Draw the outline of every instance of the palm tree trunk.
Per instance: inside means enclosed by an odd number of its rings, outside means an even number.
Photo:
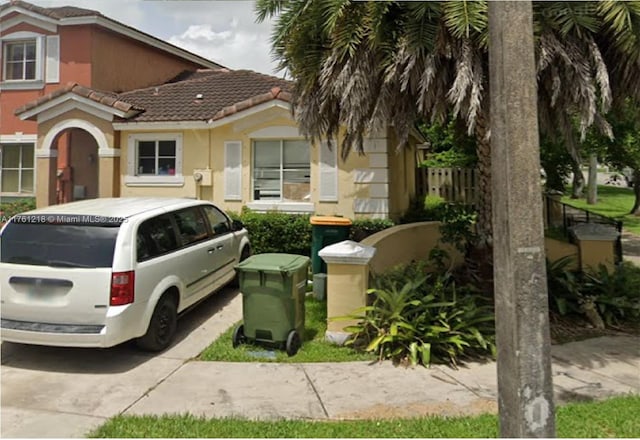
[[[571,198],[576,199],[582,197],[584,189],[585,184],[585,180],[579,162],[573,160],[571,161],[572,173],[573,171],[572,193]]]
[[[634,205],[630,213],[640,217],[640,169],[635,169],[633,172],[633,188],[635,196],[635,200]]]
[[[492,208],[491,187],[492,183],[491,178],[491,145],[488,133],[490,125],[489,115],[482,111],[477,116],[475,127],[476,145],[478,161],[478,173],[477,196],[476,207],[478,214],[477,229],[480,247],[490,247],[492,243]]]
[[[596,154],[591,154],[590,157],[588,178],[588,182],[587,203],[592,205],[597,203],[597,166],[598,166]]]

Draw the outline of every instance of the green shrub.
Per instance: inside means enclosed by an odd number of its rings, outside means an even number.
[[[443,208],[440,228],[441,236],[441,241],[452,245],[462,253],[466,255],[470,249],[476,245],[478,237],[475,233],[475,226],[477,219],[477,212],[471,207],[458,204],[446,204]]]
[[[571,269],[572,257],[566,257],[552,263],[547,260],[547,275],[549,302],[550,309],[555,311],[563,316],[571,314],[583,314],[596,328],[602,328],[626,321],[638,321],[640,317],[640,269],[629,263],[625,263],[616,267],[611,273],[605,266],[601,265],[595,273],[581,273]]]
[[[404,224],[425,221],[438,221],[442,219],[447,202],[439,196],[427,195],[424,199],[416,197],[413,197],[410,202],[409,207],[400,219],[400,223]]]
[[[349,239],[358,242],[364,240],[365,238],[378,232],[389,228],[395,225],[392,220],[384,219],[357,219],[352,222]]]
[[[309,215],[293,214],[274,212],[258,213],[245,208],[240,214],[235,214],[231,217],[242,221],[249,233],[253,253],[289,253],[310,256],[311,250],[311,228]]]
[[[5,203],[0,203],[0,223],[7,220],[13,216],[36,208],[35,198],[27,198]]]
[[[413,263],[406,266],[402,266],[375,278],[375,288],[368,291],[372,298],[371,305],[362,308],[353,315],[345,318],[358,320],[358,324],[346,328],[352,335],[348,343],[374,353],[381,359],[390,359],[398,363],[429,365],[433,362],[445,362],[455,365],[462,359],[495,356],[495,335],[493,307],[470,286],[457,287],[450,272],[435,274],[425,274],[425,263]]]

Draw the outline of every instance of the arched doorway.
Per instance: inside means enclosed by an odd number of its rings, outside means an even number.
[[[57,135],[53,143],[58,152],[56,170],[56,203],[65,203],[73,201],[96,198],[98,197],[99,168],[98,155],[98,144],[90,133],[80,128],[71,128],[64,130]]]
[[[42,158],[50,158],[48,168],[50,170],[45,194],[38,192],[48,200],[48,204],[57,203],[63,203],[80,200],[100,197],[100,154],[111,150],[104,133],[97,127],[89,121],[81,119],[67,119],[57,123],[47,131],[42,142],[42,148],[39,153]]]

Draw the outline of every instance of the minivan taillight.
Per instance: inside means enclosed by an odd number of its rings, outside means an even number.
[[[127,272],[116,272],[112,273],[111,288],[110,305],[113,306],[125,305],[134,302],[135,272],[133,271],[129,271]]]

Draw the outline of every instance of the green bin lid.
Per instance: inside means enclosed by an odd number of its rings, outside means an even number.
[[[253,255],[234,267],[241,271],[256,271],[276,273],[290,273],[295,272],[305,266],[309,265],[310,259],[305,256],[281,253],[265,253]]]

